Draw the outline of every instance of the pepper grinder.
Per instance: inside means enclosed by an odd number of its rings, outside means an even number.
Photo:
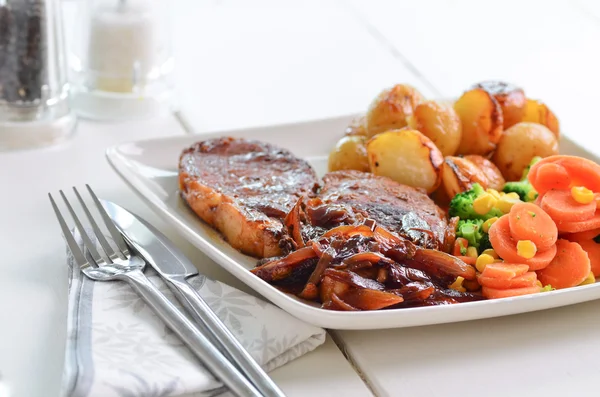
[[[0,150],[19,149],[47,145],[63,141],[74,131],[75,119],[69,104],[69,86],[67,78],[66,55],[64,46],[61,15],[58,0],[0,0]]]
[[[72,36],[79,39],[73,42],[70,66],[71,79],[74,83],[76,111],[83,117],[95,119],[114,120],[148,117],[169,109],[172,90],[171,77],[174,64],[170,48],[168,14],[165,1],[147,0],[86,0],[80,2],[79,16],[75,19],[79,22],[78,31]]]

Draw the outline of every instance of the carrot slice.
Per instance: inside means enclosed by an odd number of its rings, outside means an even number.
[[[529,270],[537,270],[542,269],[550,263],[556,253],[556,246],[554,245],[547,249],[542,251],[538,251],[533,258],[526,259],[518,255],[516,246],[517,242],[512,237],[510,231],[510,226],[508,216],[502,216],[489,228],[489,236],[490,242],[493,248],[498,255],[507,262],[525,264],[529,266]]]
[[[498,289],[507,289],[518,288],[531,287],[536,285],[537,278],[537,274],[534,272],[527,272],[522,275],[517,276],[507,280],[491,277],[487,277],[482,275],[478,277],[478,280],[481,285],[486,287]]]
[[[595,201],[585,204],[578,203],[572,196],[570,190],[551,190],[546,192],[541,202],[541,207],[550,217],[556,221],[563,221],[572,222],[588,220],[593,217],[596,210],[596,205]]]
[[[595,192],[600,192],[600,166],[591,160],[576,156],[560,155],[555,155],[544,158],[532,166],[528,175],[529,180],[538,193],[542,194],[549,190],[554,189],[565,190],[569,187],[574,186],[583,186]]]
[[[532,203],[518,203],[513,205],[508,215],[510,231],[511,235],[514,240],[531,240],[536,246],[538,250],[542,251],[547,249],[554,245],[558,237],[558,231],[555,223],[551,217],[543,209]]]
[[[462,255],[461,251],[461,247],[465,249],[468,247],[468,240],[465,240],[467,239],[461,237],[457,237],[454,244],[453,251],[453,255],[456,256],[460,256]]]
[[[562,239],[559,239],[556,244],[558,251],[556,255],[549,265],[541,270],[537,271],[538,278],[544,286],[549,284],[556,289],[568,288],[579,285],[588,275],[591,269],[590,261],[587,252],[577,243]]]
[[[492,278],[503,280],[507,281],[516,277],[524,275],[528,270],[528,266],[523,264],[497,263],[493,263],[486,266],[482,272],[481,277]]]
[[[489,299],[497,299],[518,296],[530,294],[539,293],[542,289],[536,285],[534,286],[520,288],[506,289],[497,289],[484,286],[482,288],[482,295]]]
[[[540,161],[532,166],[528,175],[528,179],[533,187],[540,195],[550,190],[555,189],[565,190],[569,188],[571,182],[568,171],[561,165],[550,163],[543,163]]]
[[[600,235],[600,228],[595,228],[597,229],[593,229],[576,233],[570,233],[562,235],[561,237],[570,241],[576,242],[588,240],[591,240],[595,238]]]
[[[560,233],[576,233],[588,231],[600,228],[600,210],[596,210],[596,211],[593,217],[587,220],[583,221],[575,222],[557,221],[556,224],[558,229]]]
[[[580,245],[583,250],[587,252],[590,262],[590,266],[591,270],[595,277],[600,277],[600,244],[596,243],[593,239],[587,239],[585,240],[573,241]]]

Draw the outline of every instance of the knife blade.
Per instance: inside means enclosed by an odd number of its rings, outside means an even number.
[[[193,319],[200,330],[248,379],[265,396],[281,397],[286,396],[244,348],[186,279],[199,274],[198,270],[189,260],[164,234],[137,215],[112,202],[105,200],[100,200],[103,206],[120,231],[127,242],[133,248],[154,268]]]

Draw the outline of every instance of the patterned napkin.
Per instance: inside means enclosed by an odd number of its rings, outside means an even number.
[[[199,362],[173,332],[168,328],[125,282],[95,282],[85,277],[78,269],[69,252],[68,261],[70,273],[66,354],[62,388],[62,396],[143,397],[162,397],[189,394],[196,396],[211,396],[227,391]],[[302,322],[271,304],[226,285],[199,275],[188,280],[262,367],[270,371],[316,348],[326,340],[324,330]],[[144,273],[177,307],[182,308],[168,288],[149,265]]]

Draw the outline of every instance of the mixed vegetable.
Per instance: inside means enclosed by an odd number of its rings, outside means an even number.
[[[457,194],[450,202],[449,215],[458,217],[454,255],[463,258],[465,262],[474,265],[477,271],[477,285],[469,285],[470,290],[481,289],[482,295],[489,299],[523,295],[593,283],[600,273],[600,212],[597,208],[600,194],[600,166],[592,161],[574,156],[557,155],[544,158],[534,158],[519,182],[506,182],[502,192],[486,189],[475,183],[470,190]],[[451,286],[457,289],[463,288],[464,282],[457,280]]]

